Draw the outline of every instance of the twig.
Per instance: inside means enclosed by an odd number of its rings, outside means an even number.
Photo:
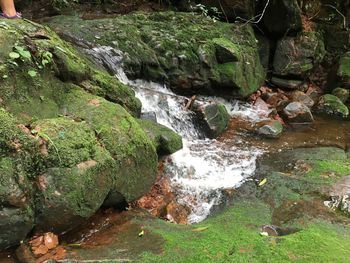
[[[270,0],[267,0],[267,1],[261,14],[258,15],[251,18],[252,19],[247,20],[240,17],[237,17],[237,19],[242,19],[240,20],[247,22],[243,25],[249,24],[247,23],[257,24],[261,21],[263,17],[270,2]],[[260,18],[256,21],[253,21],[253,20],[258,17]]]
[[[219,4],[223,14],[224,14],[227,24],[229,22],[228,18],[222,5],[221,0],[217,0],[219,1]]]
[[[334,6],[329,4],[325,4],[324,6],[327,6],[335,10],[336,12],[342,16],[343,20],[343,29],[346,29],[346,16],[341,12]]]

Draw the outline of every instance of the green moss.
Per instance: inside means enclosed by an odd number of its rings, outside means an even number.
[[[347,160],[318,160],[311,163],[312,166],[311,171],[307,172],[306,176],[312,177],[329,176],[340,176],[347,175],[350,171],[350,162]]]
[[[79,118],[86,121],[94,130],[102,146],[110,152],[111,156],[115,159],[117,168],[114,175],[115,189],[124,195],[128,201],[134,200],[149,190],[155,179],[157,163],[157,156],[155,147],[148,137],[143,131],[135,119],[123,108],[119,105],[110,102],[77,89],[72,89],[66,98],[67,114],[75,118]]]
[[[58,118],[56,119],[41,120],[32,124],[32,132],[44,140],[48,151],[46,159],[47,165],[49,167],[61,166],[62,167],[71,167],[80,163],[91,159],[94,154],[94,148],[97,143],[94,133],[86,123],[82,122],[74,122],[74,120],[65,118]]]
[[[342,56],[339,62],[338,76],[345,78],[350,78],[350,54],[349,52]]]
[[[262,262],[290,262],[296,260],[300,262],[345,262],[349,255],[347,247],[350,243],[350,232],[348,228],[322,221],[316,221],[307,223],[300,232],[281,237],[266,237],[260,236],[260,226],[271,223],[271,212],[267,206],[259,202],[252,203],[244,202],[231,208],[226,211],[197,225],[189,226],[175,226],[165,222],[153,221],[145,225],[146,231],[153,231],[162,235],[166,240],[165,250],[161,255],[145,254],[139,262]],[[204,230],[196,232],[196,228]]]

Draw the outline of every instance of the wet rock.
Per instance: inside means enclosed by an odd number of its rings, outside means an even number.
[[[281,36],[286,34],[296,32],[301,30],[302,28],[301,12],[296,0],[281,0],[277,1],[271,1],[267,7],[266,12],[263,18],[263,25],[267,28],[268,32],[272,34]]]
[[[28,263],[36,263],[36,259],[32,252],[30,248],[27,243],[22,243],[16,250],[16,256],[19,261],[19,262]]]
[[[265,99],[266,97],[266,103],[270,105],[272,107],[276,109],[278,110],[276,111],[280,111],[288,104],[289,100],[287,96],[283,93],[281,92],[277,92],[279,93],[269,93],[264,96]]]
[[[332,95],[336,96],[337,97],[344,103],[348,100],[350,92],[349,91],[349,90],[342,88],[338,88],[340,87],[336,88],[332,91]]]
[[[296,90],[297,91],[293,91],[290,96],[290,99],[295,102],[299,102],[305,105],[310,108],[312,108],[315,103],[313,99],[311,99],[311,97],[304,93],[304,92]]]
[[[166,218],[170,221],[179,224],[187,224],[188,222],[188,217],[190,213],[190,211],[188,207],[179,204],[174,200],[166,206]]]
[[[350,80],[350,52],[349,52],[345,54],[340,58],[338,72],[337,70],[337,75],[341,78],[342,78],[346,85],[350,86],[349,82]]]
[[[140,119],[153,121],[153,122],[157,123],[157,119],[156,114],[155,112],[142,112],[140,118]]]
[[[275,120],[271,120],[273,121],[265,122],[258,124],[259,128],[256,130],[258,134],[268,138],[278,138],[281,134],[283,132],[283,128],[282,124],[279,121]]]
[[[160,157],[171,154],[183,148],[182,141],[182,137],[172,130],[168,128],[163,125],[147,120],[138,120],[141,127],[151,139],[156,147],[158,156]]]
[[[273,73],[283,76],[291,75],[296,76],[306,76],[314,67],[316,65],[321,62],[325,54],[325,49],[321,33],[313,32],[305,32],[300,34],[296,37],[285,37],[278,41],[274,57],[273,64]]]
[[[290,122],[297,123],[310,123],[314,121],[313,115],[308,107],[302,103],[298,102],[291,102],[283,109],[283,113]]]
[[[138,78],[166,82],[175,90],[183,94],[204,93],[215,93],[217,88],[223,88],[241,97],[247,97],[258,89],[265,79],[265,73],[259,59],[256,40],[252,29],[250,25],[241,26],[219,22],[214,22],[204,16],[189,13],[161,12],[130,14],[110,19],[105,19],[104,23],[108,25],[101,31],[101,20],[82,20],[77,17],[62,17],[53,20],[49,23],[56,31],[69,36],[74,42],[81,43],[81,39],[88,42],[93,46],[112,46],[124,53],[122,62],[128,76],[133,79]],[[130,36],[129,32],[138,32]]]
[[[225,106],[222,104],[214,103],[216,104],[211,104],[204,107],[203,111],[202,111],[204,119],[206,123],[209,128],[210,133],[209,135],[214,138],[215,138],[221,134],[227,127],[230,117],[230,116],[227,111]]]
[[[302,85],[304,81],[298,80],[285,79],[277,77],[272,77],[271,82],[278,87],[292,89],[296,89]]]
[[[349,113],[349,109],[347,107],[339,98],[335,96],[330,94],[326,94],[326,95],[321,96],[317,105],[317,108],[320,112],[331,115],[336,115],[344,118],[348,117]]]

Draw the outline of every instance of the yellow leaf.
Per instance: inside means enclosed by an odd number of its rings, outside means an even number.
[[[144,236],[144,230],[140,230],[142,231],[137,235],[140,237]]]
[[[259,184],[258,186],[260,187],[266,184],[267,183],[267,179],[265,177]]]
[[[210,227],[206,226],[208,227],[201,227],[193,229],[192,232],[201,232],[206,230]]]

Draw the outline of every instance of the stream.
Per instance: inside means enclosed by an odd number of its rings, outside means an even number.
[[[206,138],[205,133],[195,124],[195,114],[191,111],[185,109],[184,105],[185,97],[174,94],[167,86],[156,83],[140,80],[130,80],[123,71],[122,64],[123,53],[111,47],[101,46],[86,50],[97,62],[105,67],[123,83],[133,87],[137,96],[143,104],[142,112],[156,113],[157,122],[170,128],[182,136],[184,148],[170,156],[166,162],[165,174],[170,180],[172,188],[176,193],[178,203],[190,208],[191,212],[188,218],[188,223],[196,223],[205,219],[211,212],[213,208],[225,202],[224,190],[238,187],[254,173],[256,158],[264,151],[249,145],[243,140],[237,136],[220,141]],[[224,103],[231,116],[246,119],[251,123],[260,121],[265,117],[264,113],[254,109],[249,105],[236,100],[228,101],[221,98],[201,96],[197,98],[197,103],[204,105],[214,102]]]

